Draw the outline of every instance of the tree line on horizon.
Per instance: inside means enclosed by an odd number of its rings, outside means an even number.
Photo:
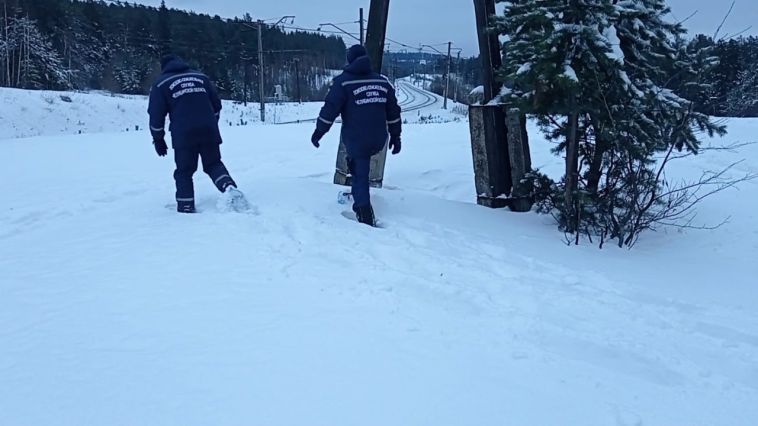
[[[220,94],[226,99],[251,100],[258,98],[258,35],[251,15],[230,19],[167,8],[164,4],[154,7],[117,1],[109,2],[90,0],[5,0],[0,7],[0,86],[29,89],[74,90],[95,89],[127,94],[147,94],[153,80],[160,72],[159,58],[166,53],[177,54],[208,75],[218,86]],[[346,47],[341,38],[303,31],[285,31],[279,28],[266,27],[263,34],[265,96],[272,96],[276,85],[280,85],[293,97],[299,94],[305,101],[322,95],[331,74],[329,70],[343,67]]]
[[[127,94],[146,94],[153,80],[160,73],[158,60],[163,53],[175,53],[189,60],[190,64],[208,74],[218,86],[223,98],[242,101],[259,99],[258,47],[254,19],[249,15],[232,19],[167,8],[164,4],[154,7],[120,1],[84,0],[3,0],[0,14],[0,86],[30,89],[101,90]],[[289,31],[269,27],[263,32],[265,97],[273,97],[275,85],[279,85],[291,100],[322,100],[334,70],[341,69],[344,63],[346,45],[340,37],[304,31]],[[701,76],[702,92],[688,95],[693,100],[696,111],[715,116],[758,117],[758,37],[746,37],[724,40],[698,35],[689,41],[693,49],[708,49],[713,65]],[[447,58],[443,55],[407,51],[387,53],[382,72],[393,79],[415,75],[419,84],[440,95],[444,92]],[[478,57],[452,59],[450,97],[466,103],[470,92],[481,83],[481,65]],[[686,88],[673,86],[673,91],[682,94]],[[504,46],[504,55],[508,55],[507,42]]]

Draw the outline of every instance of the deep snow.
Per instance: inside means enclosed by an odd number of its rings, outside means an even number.
[[[713,224],[730,215],[731,221],[715,231],[668,230],[644,236],[634,251],[566,246],[548,217],[491,210],[476,206],[467,122],[405,126],[403,154],[388,159],[385,189],[373,192],[377,213],[388,228],[370,229],[343,218],[331,183],[338,133],[334,128],[317,152],[308,142],[312,124],[224,127],[222,151],[228,167],[257,209],[257,214],[221,214],[214,209],[217,196],[205,175],[196,175],[199,215],[181,216],[173,212],[172,162],[155,156],[146,132],[53,136],[0,141],[0,155],[7,160],[0,172],[0,425],[553,425],[755,425],[758,421],[758,298],[755,261],[758,256],[757,183],[750,182],[703,202],[697,220]],[[758,171],[758,146],[708,154],[675,171],[684,178],[745,158],[734,173]],[[549,172],[561,166],[533,131],[534,164]],[[757,120],[731,120],[729,140],[750,140],[758,126]]]

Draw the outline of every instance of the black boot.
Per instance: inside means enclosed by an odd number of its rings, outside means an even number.
[[[196,212],[195,205],[194,201],[177,201],[177,211],[180,213],[194,213]]]
[[[366,205],[368,206],[354,207],[358,222],[374,227],[376,227],[376,221],[373,209],[371,205]]]

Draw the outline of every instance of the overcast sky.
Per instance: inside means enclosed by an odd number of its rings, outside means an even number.
[[[391,0],[388,30],[388,37],[415,47],[422,43],[434,45],[452,41],[459,47],[463,48],[465,56],[476,54],[477,44],[472,0]],[[195,11],[229,17],[240,16],[247,12],[255,18],[273,18],[285,15],[296,15],[295,25],[313,29],[323,22],[341,23],[358,20],[358,9],[364,6],[367,19],[370,0],[165,0],[168,7]],[[712,35],[727,12],[732,1],[724,0],[669,0],[674,20],[683,20],[697,11],[685,24],[691,32]],[[746,35],[758,35],[758,0],[737,0],[735,7],[723,28],[721,35],[739,32],[751,26]],[[358,32],[358,25],[348,23],[340,26],[351,32]],[[161,0],[138,0],[138,2],[151,5],[159,5]],[[396,50],[396,46],[390,45],[391,50]]]

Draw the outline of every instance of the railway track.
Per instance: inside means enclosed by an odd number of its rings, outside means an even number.
[[[397,81],[398,100],[403,113],[416,111],[433,106],[438,102],[438,98],[433,94],[418,88],[406,81]],[[315,122],[318,118],[312,118],[283,122],[274,123],[279,125],[288,124],[306,123]]]
[[[404,113],[407,112],[415,111],[432,106],[438,102],[438,100],[436,96],[416,87],[410,83],[403,81],[399,81],[397,88],[406,94],[406,102],[401,102],[400,105]]]

